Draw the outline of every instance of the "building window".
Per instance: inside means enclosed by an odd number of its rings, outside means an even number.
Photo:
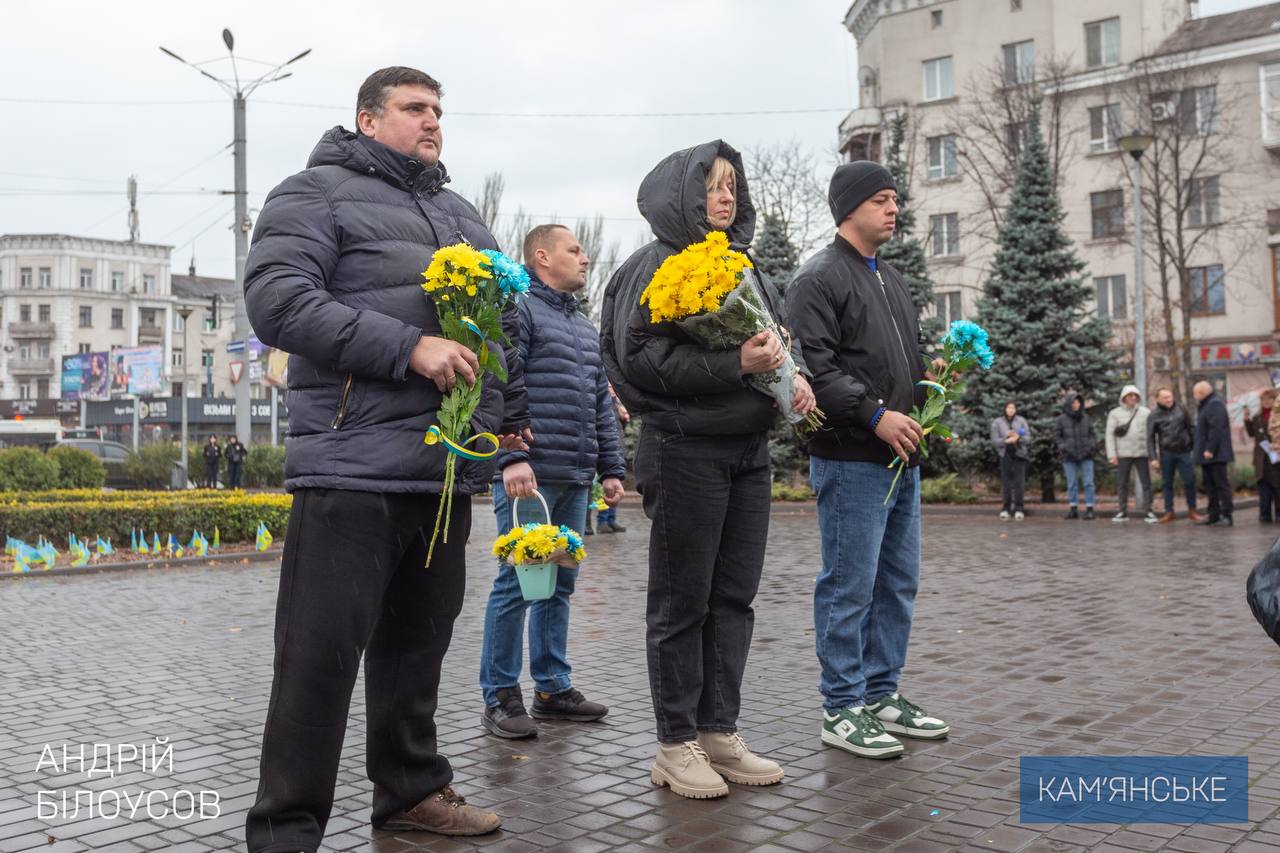
[[[120,308],[111,308],[111,329],[124,329],[124,309]]]
[[[951,323],[962,318],[961,313],[961,294],[958,290],[951,292],[941,292],[936,295],[936,308],[937,316],[944,327],[949,327]]]
[[[1216,126],[1216,86],[1210,85],[1184,90],[1180,95],[1179,111],[1183,135],[1190,136],[1213,134]]]
[[[142,308],[139,310],[140,326],[150,328],[157,328],[156,309],[150,308]]]
[[[22,383],[18,385],[18,395],[19,399],[31,399],[31,387],[29,383]]]
[[[79,328],[92,328],[92,306],[80,306],[79,311]]]
[[[1261,81],[1260,85],[1262,122],[1262,132],[1264,141],[1271,142],[1280,141],[1280,62],[1260,66]]]
[[[171,355],[171,366],[177,368],[183,367],[184,357],[184,351],[180,349],[173,349]]]
[[[80,354],[88,354],[91,350],[91,344],[87,343],[79,343],[77,352]]]
[[[214,354],[214,350],[206,349],[201,352],[201,366],[204,368],[210,368],[213,366]]]
[[[933,101],[953,97],[955,93],[954,88],[953,61],[951,55],[935,59],[928,60],[923,63],[924,75],[924,101]]]
[[[215,331],[216,327],[216,314],[214,308],[205,308],[203,314],[203,331],[207,333]]]
[[[185,330],[185,320],[179,312],[175,311],[173,314],[173,332],[178,333],[183,333]]]
[[[19,272],[19,289],[31,289],[33,280],[32,273],[32,268],[21,268]]]
[[[1187,183],[1187,207],[1186,211],[1187,225],[1192,227],[1213,225],[1221,223],[1219,200],[1219,176],[1209,176],[1207,177],[1190,179]]]
[[[956,176],[958,170],[956,152],[956,137],[952,134],[933,137],[927,139],[928,153],[928,165],[927,178],[932,179],[938,179]]]
[[[1002,49],[1003,53],[1004,81],[1006,85],[1013,85],[1030,82],[1034,79],[1034,42],[1029,40],[1003,45]]]
[[[37,348],[38,357],[42,359],[46,359],[50,357],[51,352],[50,343],[40,343]]]
[[[81,290],[91,290],[93,287],[93,273],[92,269],[86,268],[81,268],[79,275],[79,285]]]
[[[1122,320],[1127,318],[1127,295],[1124,275],[1094,277],[1097,310],[1100,317],[1116,320]]]
[[[1017,12],[1022,10],[1022,0],[1010,0],[1010,12]]]
[[[1086,63],[1089,68],[1115,64],[1120,61],[1120,19],[1118,17],[1085,24],[1086,50]]]
[[[1089,148],[1091,153],[1114,151],[1117,147],[1117,140],[1119,136],[1120,120],[1120,106],[1116,104],[1107,104],[1097,107],[1089,108],[1090,136]]]
[[[51,323],[51,306],[48,304],[42,304],[38,306],[38,321],[41,323]]]
[[[38,280],[40,289],[50,289],[52,277],[51,268],[39,268],[39,275]]]
[[[1005,126],[1006,145],[1011,159],[1015,160],[1020,157],[1026,145],[1027,133],[1027,127],[1025,122],[1016,122]]]
[[[942,10],[934,10],[931,14],[932,27],[936,29],[942,26],[943,18],[943,14]]]
[[[148,274],[143,276],[143,294],[151,294],[155,293],[155,275]]]
[[[1125,232],[1125,220],[1124,195],[1122,190],[1117,189],[1092,193],[1090,197],[1091,201],[1092,227],[1092,238],[1097,239],[1123,237]]]
[[[124,288],[124,273],[119,271],[115,271],[111,273],[111,292],[122,292]]]
[[[37,399],[43,400],[45,399],[49,399],[49,379],[37,379],[36,388]]]
[[[18,358],[22,361],[29,361],[31,357],[31,349],[29,343],[21,343],[18,348]]]
[[[930,239],[931,255],[935,257],[952,256],[959,254],[959,240],[958,213],[948,213],[930,217]]]
[[[1191,302],[1190,313],[1198,316],[1217,315],[1226,314],[1225,297],[1225,279],[1222,264],[1189,268]]]
[[[19,321],[23,323],[27,323],[31,322],[31,306],[28,304],[21,304],[19,307]]]

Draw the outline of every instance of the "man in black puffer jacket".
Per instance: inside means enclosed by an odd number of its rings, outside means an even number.
[[[1085,397],[1072,393],[1064,404],[1064,410],[1057,418],[1055,424],[1055,437],[1057,446],[1063,457],[1064,474],[1067,482],[1069,510],[1065,518],[1072,520],[1079,518],[1078,505],[1079,486],[1083,484],[1086,500],[1085,520],[1094,520],[1095,494],[1093,457],[1096,444],[1089,417],[1085,409]]]
[[[1164,387],[1157,390],[1156,398],[1157,406],[1152,410],[1147,422],[1149,455],[1155,467],[1162,475],[1165,512],[1158,522],[1169,523],[1175,520],[1174,499],[1174,475],[1182,477],[1188,508],[1188,519],[1194,523],[1200,520],[1197,510],[1197,496],[1192,454],[1194,442],[1194,432],[1190,416],[1182,406],[1177,403],[1170,388]]]
[[[290,353],[285,483],[294,496],[284,547],[276,620],[275,674],[264,734],[259,791],[247,821],[248,849],[254,853],[318,849],[331,808],[350,700],[362,655],[365,661],[368,776],[373,782],[372,823],[377,827],[470,836],[497,829],[499,817],[464,804],[449,786],[453,771],[437,750],[434,716],[442,662],[463,597],[471,504],[459,500],[429,566],[424,563],[441,496],[445,450],[422,443],[446,392],[456,381],[475,382],[478,360],[466,347],[441,337],[437,314],[420,286],[435,249],[466,240],[480,250],[497,246],[470,203],[444,188],[438,82],[420,71],[396,66],[376,72],[361,86],[357,103],[357,134],[336,127],[323,135],[304,171],[287,179],[269,195],[256,228],[245,276],[247,311],[259,340]],[[505,386],[489,375],[472,425],[476,431],[513,433],[528,424],[521,400],[520,365],[512,350],[505,354],[512,380]],[[482,489],[492,476],[492,464],[461,464],[458,485],[463,495]],[[512,309],[507,334],[519,335]]]

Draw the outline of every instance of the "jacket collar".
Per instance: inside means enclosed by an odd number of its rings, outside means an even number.
[[[442,163],[428,167],[415,158],[403,154],[363,134],[356,134],[356,142],[364,155],[371,162],[374,173],[388,182],[408,190],[434,193],[441,189],[450,179]]]
[[[575,295],[555,290],[540,280],[533,271],[526,266],[526,269],[529,273],[531,284],[529,294],[536,297],[552,307],[566,314],[572,314],[578,310],[578,301]]]
[[[859,259],[861,265],[869,269],[867,262],[868,258],[863,254],[839,233],[837,233],[834,238],[832,245],[836,248],[845,252],[855,258]]]

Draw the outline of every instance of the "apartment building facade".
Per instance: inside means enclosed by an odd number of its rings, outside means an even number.
[[[884,158],[890,120],[901,111],[908,113],[908,154],[918,236],[924,243],[943,321],[972,315],[993,258],[999,215],[1007,201],[1030,100],[1038,97],[1066,217],[1063,225],[1087,266],[1086,281],[1097,311],[1111,318],[1121,364],[1132,371],[1134,295],[1134,161],[1119,149],[1118,138],[1138,131],[1157,140],[1143,157],[1144,265],[1148,374],[1152,386],[1169,381],[1173,370],[1212,381],[1229,396],[1238,396],[1280,378],[1280,83],[1280,2],[1213,17],[1199,17],[1197,3],[1182,0],[1073,0],[856,0],[844,22],[858,44],[860,103],[839,126],[840,151],[850,160]]]

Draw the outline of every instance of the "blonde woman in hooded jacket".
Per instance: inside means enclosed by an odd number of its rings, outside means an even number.
[[[1120,404],[1109,412],[1105,428],[1105,440],[1108,462],[1117,468],[1117,483],[1119,510],[1112,520],[1116,522],[1128,521],[1128,493],[1130,472],[1136,469],[1141,489],[1141,498],[1144,521],[1153,524],[1159,522],[1152,510],[1152,495],[1147,438],[1147,426],[1150,410],[1142,404],[1142,395],[1137,387],[1131,384],[1123,387],[1120,396]]]

